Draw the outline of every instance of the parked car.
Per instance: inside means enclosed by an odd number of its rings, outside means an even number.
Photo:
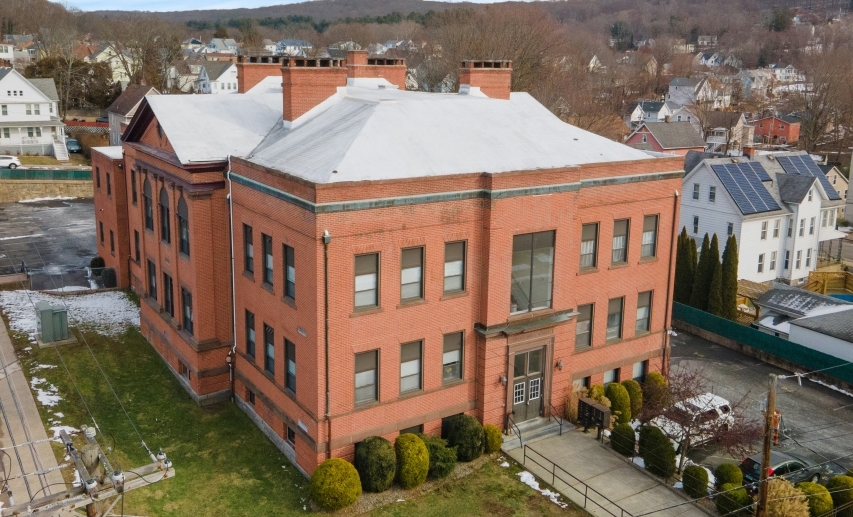
[[[809,481],[813,483],[818,483],[828,480],[830,475],[829,471],[822,467],[817,465],[812,461],[795,454],[771,451],[770,466],[767,475],[783,478],[795,484],[802,481]],[[740,465],[745,485],[759,481],[761,468],[762,453],[758,453],[743,460]]]
[[[82,151],[82,148],[78,140],[69,137],[66,141],[66,147],[68,151],[74,153],[78,153]]]
[[[0,155],[0,168],[7,168],[14,169],[22,165],[19,160],[17,156],[5,155]]]
[[[690,446],[700,445],[713,439],[714,431],[719,429],[721,424],[727,428],[733,424],[734,420],[729,401],[711,393],[706,393],[696,397],[680,402],[666,409],[663,415],[652,420],[650,424],[662,430],[670,439],[677,451],[680,452],[681,443],[684,437],[684,430],[680,422],[696,422],[696,426],[690,426],[691,438]]]
[[[95,122],[100,123],[107,123],[109,122],[109,118],[107,117],[100,117],[96,119]]]

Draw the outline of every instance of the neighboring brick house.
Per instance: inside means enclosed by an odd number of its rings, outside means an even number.
[[[799,141],[800,126],[800,122],[797,118],[785,116],[779,117],[772,116],[758,119],[752,122],[754,129],[754,135],[761,138],[761,143],[776,144],[786,144]]]
[[[255,79],[239,82],[250,90],[268,77],[259,70],[277,70],[281,77],[279,91],[226,96],[158,96],[145,98],[123,139],[129,196],[130,283],[142,300],[141,329],[196,400],[205,403],[234,395],[237,403],[299,468],[309,473],[328,456],[353,458],[354,444],[373,434],[392,439],[403,431],[440,432],[443,417],[466,413],[506,430],[510,414],[515,422],[542,419],[561,408],[571,387],[640,377],[667,367],[669,314],[683,160],[679,157],[656,157],[563,123],[526,93],[510,93],[510,62],[465,62],[460,74],[460,95],[403,91],[405,61],[367,59],[367,52],[349,51],[346,60],[289,58],[280,63],[243,63],[243,71],[256,67]],[[229,131],[209,131],[203,140],[190,129],[200,125]]]
[[[681,121],[679,122],[650,122],[641,124],[637,129],[626,138],[626,144],[634,148],[684,156],[690,151],[701,152],[705,150],[705,143],[690,122]]]

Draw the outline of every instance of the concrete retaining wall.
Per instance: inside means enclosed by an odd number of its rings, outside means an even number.
[[[93,198],[93,186],[91,180],[0,180],[0,203],[13,202],[29,199],[61,196],[70,197]]]

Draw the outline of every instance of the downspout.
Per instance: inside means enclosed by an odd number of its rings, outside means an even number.
[[[226,358],[226,361],[229,367],[230,397],[232,404],[235,400],[235,393],[234,386],[235,382],[234,375],[234,360],[236,356],[236,304],[234,242],[233,207],[231,172],[231,158],[229,154],[228,159],[228,168],[226,172],[226,176],[228,183],[229,192],[227,198],[229,213],[229,227],[231,259],[231,276],[232,298],[232,346]]]
[[[679,206],[679,200],[680,194],[678,190],[675,190],[673,204],[673,219],[668,272],[667,279],[667,302],[665,306],[665,329],[663,342],[662,365],[663,374],[666,375],[669,371],[667,352],[670,347],[671,317],[671,310],[673,302],[673,273],[677,239],[678,233],[678,222],[677,218]]]
[[[328,230],[324,230],[322,238],[324,251],[324,362],[325,384],[325,418],[327,425],[326,454],[327,459],[331,458],[331,437],[330,398],[329,365],[329,289],[328,266],[328,246],[332,238]]]

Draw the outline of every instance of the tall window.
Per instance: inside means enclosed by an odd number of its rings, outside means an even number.
[[[714,186],[710,186],[709,193],[709,202],[713,203],[715,202],[716,192],[716,187]]]
[[[809,235],[814,235],[816,222],[816,218],[811,216],[810,220]]]
[[[101,245],[103,245],[105,240],[105,234],[103,224],[103,222],[99,222],[99,233],[100,241]]]
[[[586,304],[578,307],[579,314],[576,323],[576,348],[581,349],[591,347],[591,342],[593,322],[593,304]]]
[[[106,183],[107,195],[110,196],[111,194],[111,177],[110,172],[106,173]]]
[[[644,217],[643,224],[643,228],[641,254],[641,258],[653,257],[656,256],[657,235],[658,215],[648,215]]]
[[[774,222],[773,236],[774,238],[778,238],[779,236],[781,223],[781,219],[776,219]]]
[[[821,212],[821,227],[826,227],[827,225],[829,210],[825,210]]]
[[[807,249],[806,252],[806,260],[805,264],[806,268],[809,268],[811,263],[811,249]]]
[[[264,259],[263,266],[263,282],[271,286],[272,286],[274,282],[273,264],[272,237],[262,233],[262,251]]]
[[[444,292],[465,291],[465,259],[466,243],[462,241],[460,242],[445,243],[444,282]]]
[[[443,371],[442,378],[444,383],[451,382],[462,378],[463,331],[450,334],[443,335]]]
[[[790,251],[786,249],[784,257],[784,269],[787,270],[789,269],[790,253]]]
[[[552,306],[551,301],[553,278],[554,248],[554,239],[555,233],[550,231],[519,235],[514,236],[513,241],[510,312],[515,313],[527,312]]]
[[[137,203],[137,194],[136,171],[133,169],[131,169],[131,179],[130,177],[131,183],[132,202],[135,206]]]
[[[768,222],[764,220],[761,224],[761,231],[760,236],[761,240],[766,240],[767,236]]]
[[[101,187],[101,178],[100,171],[99,167],[96,166],[95,168],[96,186],[99,190]]]
[[[733,235],[734,224],[730,222],[728,223],[727,224],[727,235],[729,236]]]
[[[650,315],[652,299],[652,291],[638,293],[637,314],[635,329],[637,333],[644,332],[648,332],[650,329]]]
[[[163,273],[164,310],[170,315],[168,316],[174,317],[173,282],[171,276],[165,273]]]
[[[596,266],[597,250],[598,223],[591,223],[582,225],[581,238],[581,245],[580,268],[592,268]]]
[[[248,272],[254,272],[254,263],[253,240],[253,234],[252,227],[246,224],[243,224],[244,246],[244,270]]]
[[[148,260],[147,262],[148,268],[148,287],[149,297],[155,300],[159,299],[157,298],[157,286],[156,267],[152,261]]]
[[[777,251],[773,251],[770,255],[770,259],[769,268],[770,271],[774,271],[776,268]]]
[[[403,249],[401,255],[401,301],[415,300],[423,298],[423,267],[424,247]]]
[[[764,264],[765,254],[760,254],[758,257],[758,267],[757,272],[761,274],[764,270]]]
[[[134,229],[134,237],[135,257],[135,261],[138,265],[140,261],[141,250],[140,252],[140,235],[138,231]]]
[[[179,242],[179,251],[189,257],[190,252],[189,241],[188,212],[188,207],[185,200],[182,196],[178,202],[178,220]]]
[[[296,351],[295,344],[286,339],[285,340],[285,387],[295,394],[296,391]]]
[[[274,329],[266,324],[263,325],[264,337],[264,367],[267,372],[274,374],[274,359],[275,355],[274,346]]]
[[[693,219],[693,233],[698,235],[699,231],[699,216],[694,216]]]
[[[145,229],[148,230],[154,231],[154,206],[151,197],[151,184],[145,179],[145,183],[142,187],[142,197],[144,198],[145,210]]]
[[[801,265],[802,254],[802,250],[799,250],[796,252],[795,269],[800,269]]]
[[[285,270],[285,296],[295,301],[295,255],[294,248],[287,245],[283,245]]]
[[[787,237],[793,237],[793,233],[794,219],[790,217],[788,218],[787,219]]]
[[[355,354],[355,403],[359,404],[371,402],[378,400],[378,350]]]
[[[808,201],[812,201],[813,199],[813,191],[811,188],[808,193]]]
[[[798,235],[801,237],[805,236],[804,235],[805,229],[805,219],[801,219],[800,222]]]
[[[421,364],[422,344],[421,340],[416,342],[408,343],[401,345],[400,388],[401,393],[417,390],[421,389]]]
[[[357,255],[355,258],[355,309],[378,306],[378,287],[379,253],[370,253],[372,254]]]
[[[700,196],[700,186],[698,183],[694,183],[693,186],[693,199],[695,200],[699,200]]]
[[[246,354],[254,359],[255,355],[256,344],[255,317],[253,313],[247,310],[245,312],[246,347]]]
[[[622,297],[609,300],[608,305],[607,325],[606,334],[606,340],[612,340],[622,338],[622,318],[624,299]]]
[[[171,239],[170,232],[170,215],[168,194],[165,188],[161,187],[159,198],[160,222],[161,240],[166,243],[170,243]]]
[[[183,316],[182,320],[184,329],[191,335],[193,335],[194,326],[193,321],[193,313],[192,296],[190,292],[183,288],[181,290],[181,299],[183,312],[182,316]]]
[[[623,263],[627,262],[627,248],[628,240],[629,220],[625,219],[626,220],[618,220],[614,222],[614,231],[612,241],[612,263]]]
[[[637,381],[641,383],[644,382],[647,373],[648,367],[648,361],[641,361],[633,364],[632,367],[632,379]]]

